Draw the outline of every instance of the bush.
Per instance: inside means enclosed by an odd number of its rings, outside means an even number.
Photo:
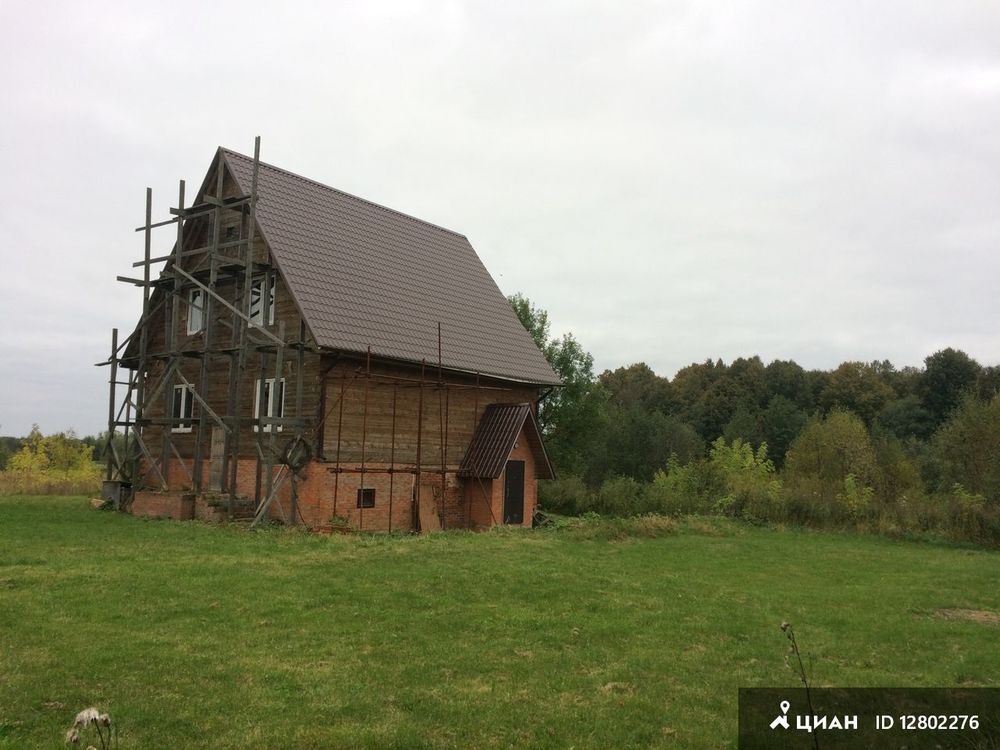
[[[658,471],[646,490],[648,506],[668,515],[706,514],[714,512],[715,504],[725,491],[724,483],[715,466],[708,461],[700,460],[684,465],[679,462],[675,456],[671,456],[666,469]]]
[[[592,497],[591,507],[587,509],[603,516],[626,517],[638,515],[649,510],[646,506],[643,485],[636,480],[630,477],[619,476],[606,480]]]
[[[764,521],[781,516],[783,502],[781,483],[776,477],[774,465],[767,457],[767,445],[763,442],[755,453],[752,446],[738,438],[728,446],[724,438],[718,438],[712,445],[709,459],[724,487],[724,492],[716,501],[716,509],[723,514],[742,518],[753,521]]]
[[[546,511],[568,515],[578,515],[586,511],[589,505],[589,490],[581,478],[573,475],[569,475],[551,480],[538,482],[538,498],[539,506]]]
[[[873,486],[879,475],[875,452],[867,429],[859,417],[850,412],[834,410],[825,419],[815,418],[810,421],[793,443],[786,458],[785,483],[787,490],[787,518],[793,522],[811,525],[841,525],[857,522],[863,506],[869,505],[874,493]]]
[[[11,457],[5,470],[0,473],[0,494],[96,494],[100,486],[101,468],[92,461],[92,448],[76,438],[72,431],[43,437],[36,424],[19,451]]]

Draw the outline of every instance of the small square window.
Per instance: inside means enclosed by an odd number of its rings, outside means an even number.
[[[357,508],[373,508],[375,505],[375,488],[364,488],[357,491]]]

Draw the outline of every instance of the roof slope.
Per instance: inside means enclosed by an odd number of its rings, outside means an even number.
[[[523,427],[535,459],[537,479],[552,479],[554,474],[542,441],[539,427],[535,419],[532,407],[526,403],[514,404],[491,404],[486,407],[460,466],[459,476],[496,479],[501,475]]]
[[[438,323],[442,331],[442,363],[446,368],[491,375],[534,384],[556,384],[560,382],[471,246],[466,237],[263,163],[259,164],[257,223],[318,345],[358,353],[370,348],[373,354],[407,361],[438,363]],[[242,191],[251,191],[252,158],[221,148],[220,152]]]

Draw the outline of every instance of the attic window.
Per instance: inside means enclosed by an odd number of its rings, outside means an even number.
[[[275,282],[275,275],[267,274],[253,280],[251,288],[251,299],[249,315],[251,323],[264,326],[266,318],[266,325],[274,324]]]
[[[178,433],[187,433],[192,431],[192,425],[191,421],[193,410],[193,395],[191,389],[185,385],[175,385],[173,394],[172,413],[171,415],[173,420],[185,420],[181,421],[172,422],[171,432]]]
[[[375,505],[375,488],[364,488],[357,491],[357,508],[373,508]]]
[[[204,290],[197,288],[189,291],[188,304],[187,333],[191,335],[199,333],[205,330],[205,310],[204,308],[205,296]]]

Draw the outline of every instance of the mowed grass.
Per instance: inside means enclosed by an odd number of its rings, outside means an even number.
[[[846,535],[750,528],[716,521],[689,521],[665,538],[594,541],[566,531],[447,533],[423,537],[336,537],[146,520],[89,509],[84,498],[0,498],[0,748],[58,747],[76,711],[94,704],[120,722],[122,747],[251,748],[734,747],[738,687],[795,685],[779,623],[792,621],[818,686],[995,686],[1000,684],[1000,626],[935,616],[937,609],[1000,610],[1000,556],[996,552]]]

